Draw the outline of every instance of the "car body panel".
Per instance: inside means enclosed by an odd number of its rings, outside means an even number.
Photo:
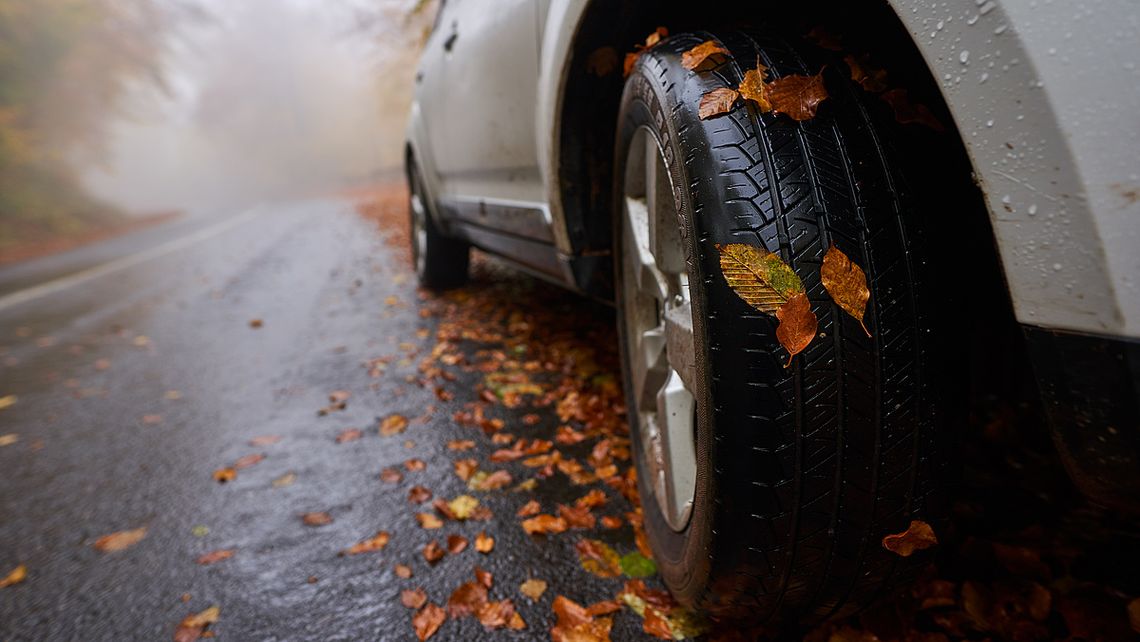
[[[889,0],[940,84],[986,196],[992,224],[1018,321],[1032,326],[1140,338],[1140,180],[1138,163],[1140,98],[1138,12],[1133,0],[1104,0],[1076,3],[1047,0],[960,0],[932,5],[916,0]],[[462,96],[470,103],[447,120],[447,159],[426,171],[440,176],[427,187],[442,204],[458,198],[517,204],[548,217],[552,227],[545,241],[565,264],[574,254],[567,217],[558,178],[560,120],[569,60],[579,25],[592,0],[506,1],[452,0],[444,11],[476,21],[473,32],[492,34],[497,41],[485,55],[498,56],[501,62],[452,57],[446,96]],[[525,52],[528,45],[501,30],[509,24],[523,33],[527,19],[533,21],[534,68],[500,59],[506,51]],[[427,47],[440,46],[447,33],[447,13]],[[480,114],[495,124],[482,132],[466,131]],[[504,17],[514,7],[525,17]]]

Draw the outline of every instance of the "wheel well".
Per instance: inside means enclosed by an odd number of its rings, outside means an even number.
[[[806,35],[817,27],[840,38],[844,52],[868,56],[873,63],[888,70],[890,86],[906,88],[913,101],[926,104],[947,128],[941,149],[931,149],[924,138],[905,156],[921,165],[921,189],[938,189],[939,197],[952,199],[963,215],[956,221],[932,221],[936,235],[968,259],[969,266],[946,267],[963,271],[946,280],[976,284],[977,290],[963,296],[962,333],[970,334],[973,398],[1024,398],[1036,395],[1020,328],[1016,322],[983,196],[974,181],[974,170],[938,85],[909,34],[886,0],[820,0],[802,3],[761,3],[737,1],[706,3],[683,1],[592,0],[582,16],[571,50],[559,116],[558,149],[558,178],[568,234],[576,254],[603,255],[611,252],[613,197],[613,154],[618,110],[623,86],[622,59],[660,25],[674,33],[704,30],[714,32],[758,24]],[[596,298],[612,298],[612,278],[593,278]],[[618,69],[607,74],[597,67],[609,59]],[[986,309],[987,315],[969,314],[966,310]]]

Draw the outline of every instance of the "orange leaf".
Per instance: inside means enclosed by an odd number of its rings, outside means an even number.
[[[447,444],[448,450],[459,451],[465,451],[475,447],[475,442],[471,440],[450,440]]]
[[[447,537],[447,549],[452,554],[456,554],[460,553],[467,548],[469,541],[461,535],[453,534]]]
[[[466,582],[455,589],[447,601],[448,615],[453,619],[473,614],[483,605],[487,603],[488,591],[486,586],[478,582]]]
[[[443,527],[443,521],[438,517],[431,513],[417,513],[416,518],[421,528],[428,529],[438,529]]]
[[[498,602],[487,602],[478,609],[476,613],[477,618],[483,626],[489,630],[499,629],[506,627],[513,622],[517,616],[513,603],[509,598]],[[513,628],[523,628],[525,624],[521,625]],[[517,621],[521,623],[521,617]]]
[[[411,472],[423,471],[426,467],[426,463],[424,461],[417,458],[412,458],[404,462],[405,469]]]
[[[527,597],[531,600],[537,602],[547,589],[547,582],[537,579],[531,578],[520,584],[520,593]]]
[[[762,112],[770,111],[772,107],[768,97],[768,87],[764,81],[766,69],[763,65],[758,64],[757,68],[746,71],[738,88],[739,95],[746,100],[750,100],[756,103],[758,109]]]
[[[560,595],[554,599],[553,608],[558,620],[551,631],[552,642],[609,642],[609,636],[612,625],[612,618],[606,618],[594,619],[583,607]]]
[[[350,555],[354,555],[367,552],[372,552],[381,550],[386,547],[390,540],[390,534],[386,531],[379,531],[372,537],[364,540],[352,546],[344,551],[344,554]]]
[[[529,517],[538,514],[541,510],[541,506],[538,501],[532,499],[525,504],[517,511],[516,515],[520,517]]]
[[[886,535],[882,541],[883,547],[903,557],[908,557],[918,550],[923,550],[934,546],[939,542],[932,528],[925,522],[918,520],[912,520],[907,530],[901,533]]]
[[[595,528],[596,522],[596,517],[591,513],[589,508],[579,506],[571,507],[560,504],[558,506],[559,514],[566,522],[569,528],[590,529]]]
[[[413,609],[418,609],[426,603],[427,599],[427,595],[423,589],[418,588],[416,589],[405,589],[401,591],[401,602],[405,607]]]
[[[700,100],[698,113],[701,120],[706,119],[729,112],[741,94],[730,88],[717,88],[704,94]]]
[[[821,280],[824,287],[839,307],[859,321],[868,337],[872,336],[864,322],[865,307],[870,295],[865,275],[862,269],[850,260],[848,256],[832,244],[825,254],[820,271]]]
[[[24,581],[27,576],[27,569],[25,565],[21,564],[16,567],[6,576],[0,580],[0,589],[18,584]]]
[[[236,479],[237,474],[235,469],[230,467],[219,469],[213,472],[213,479],[220,483],[225,483]]]
[[[188,616],[181,621],[174,634],[174,642],[193,642],[203,637],[209,626],[217,622],[220,614],[220,607],[212,606],[199,613]]]
[[[427,562],[433,565],[439,561],[444,557],[445,552],[434,539],[423,547],[422,555]]]
[[[209,565],[230,558],[234,555],[234,551],[231,549],[220,549],[203,554],[197,559],[197,563],[201,565]]]
[[[716,42],[709,40],[695,46],[682,54],[682,66],[688,70],[694,70],[699,67],[710,57],[717,54],[729,54],[728,50]]]
[[[479,553],[488,554],[493,550],[495,544],[495,540],[484,532],[480,532],[476,537],[475,542],[475,548]]]
[[[363,436],[363,432],[359,429],[354,428],[350,428],[340,432],[336,438],[336,443],[340,444],[358,440]]]
[[[399,483],[403,477],[402,473],[397,469],[389,467],[382,470],[380,476],[381,480],[387,483]]]
[[[258,447],[272,445],[280,441],[281,437],[273,435],[275,436],[259,436],[252,439],[248,442],[251,447]]]
[[[823,82],[822,72],[813,76],[791,75],[777,79],[767,84],[767,97],[771,104],[772,111],[786,114],[795,120],[800,121],[808,120],[815,117],[819,103],[828,98],[827,90]]]
[[[620,576],[622,573],[620,556],[608,545],[598,540],[584,539],[577,542],[575,547],[579,555],[580,563],[585,570],[599,577],[607,578]]]
[[[440,607],[434,604],[430,603],[423,607],[413,618],[413,627],[417,637],[421,642],[428,639],[440,628],[446,617],[446,612]]]
[[[491,573],[475,565],[474,572],[477,581],[488,589],[492,588],[493,581],[493,577]]]
[[[311,512],[302,514],[302,522],[308,526],[321,526],[333,523],[333,519],[329,513],[325,512]]]
[[[909,98],[908,93],[905,89],[893,89],[881,94],[881,98],[891,106],[897,122],[904,124],[920,124],[942,133],[946,129],[942,124],[926,106],[920,103],[912,103]]]
[[[381,421],[379,428],[379,432],[381,436],[392,436],[404,432],[408,425],[408,419],[404,416],[400,414],[392,414]]]
[[[422,503],[432,499],[432,492],[428,489],[420,485],[416,485],[409,490],[408,501],[415,503]]]
[[[122,531],[107,535],[98,538],[94,544],[94,548],[102,552],[113,552],[123,550],[136,544],[146,536],[148,528],[144,526],[137,529]]]
[[[544,534],[561,533],[565,531],[568,526],[565,520],[561,517],[555,517],[551,515],[543,514],[523,521],[522,526],[527,534]]]
[[[812,310],[806,294],[801,292],[794,295],[782,306],[777,310],[776,315],[780,322],[776,332],[777,340],[789,351],[789,360],[785,367],[791,366],[792,358],[807,347],[816,335],[817,327],[817,318]]]
[[[239,458],[233,465],[233,469],[242,469],[250,467],[258,463],[264,459],[266,455],[260,454],[251,454]]]

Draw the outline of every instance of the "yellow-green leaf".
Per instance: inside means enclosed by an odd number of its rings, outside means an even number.
[[[859,266],[852,262],[846,254],[833,245],[828,250],[824,257],[820,273],[822,283],[835,302],[846,312],[859,321],[869,338],[871,335],[864,322],[865,307],[870,295],[864,272]]]
[[[752,307],[760,311],[773,314],[795,294],[803,292],[804,288],[798,276],[775,254],[754,246],[743,244],[730,244],[723,246],[719,246],[721,270],[728,284],[738,296]]]

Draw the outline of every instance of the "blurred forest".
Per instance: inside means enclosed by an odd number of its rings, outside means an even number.
[[[220,212],[257,202],[357,187],[397,167],[416,60],[436,3],[413,0],[0,0],[0,256],[21,245],[109,228],[135,215],[167,210]]]

